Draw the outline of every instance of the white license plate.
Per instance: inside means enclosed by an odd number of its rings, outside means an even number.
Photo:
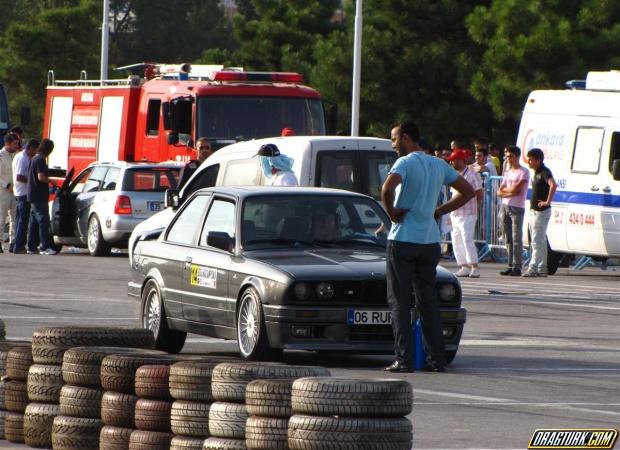
[[[155,212],[160,211],[161,211],[164,204],[163,202],[148,201],[147,203],[149,211]]]
[[[361,310],[349,309],[347,316],[347,325],[391,325],[391,319],[392,315],[390,310]]]

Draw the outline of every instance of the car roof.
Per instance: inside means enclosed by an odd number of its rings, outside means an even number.
[[[137,162],[115,161],[95,161],[88,166],[90,167],[99,166],[103,165],[112,166],[130,169],[131,168],[180,168],[184,165],[182,163],[171,161],[159,163],[151,162]]]
[[[364,198],[372,198],[366,195],[345,190],[317,187],[284,187],[262,186],[219,186],[215,187],[203,188],[196,192],[206,192],[229,195],[237,197],[241,199],[254,196],[262,196],[266,195],[273,196],[310,195],[333,196],[344,196]]]

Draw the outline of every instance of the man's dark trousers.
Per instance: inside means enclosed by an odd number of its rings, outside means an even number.
[[[388,301],[392,312],[392,323],[395,339],[395,356],[398,361],[409,366],[414,367],[411,310],[412,306],[412,287],[415,287],[416,299],[427,353],[437,365],[443,367],[445,363],[445,349],[443,339],[439,305],[435,286],[436,270],[440,257],[440,247],[438,243],[430,244],[419,244],[389,240],[387,246],[387,262],[386,269]]]
[[[30,211],[30,205],[25,194],[24,196],[15,196],[16,202],[16,227],[14,245],[14,249],[15,253],[25,250],[26,239],[28,227]]]

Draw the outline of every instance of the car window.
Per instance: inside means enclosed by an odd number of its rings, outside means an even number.
[[[118,178],[120,173],[120,169],[115,167],[111,167],[107,172],[103,181],[102,191],[112,191],[116,189]]]
[[[397,158],[397,154],[394,152],[365,152],[366,160],[367,185],[364,193],[369,195],[378,200],[380,200],[382,186],[390,170]]]
[[[166,237],[166,241],[189,245],[193,243],[194,237],[201,224],[201,220],[206,207],[210,198],[210,195],[200,195],[193,198],[178,214],[168,232]]]
[[[194,192],[200,189],[215,186],[217,179],[219,171],[220,165],[216,164],[206,168],[198,173],[194,178],[189,181],[185,189],[184,193],[184,197],[188,197]]]
[[[200,243],[201,246],[207,246],[207,234],[214,231],[221,232],[225,232],[232,238],[235,234],[235,205],[232,201],[220,199],[215,199],[212,203],[201,234]]]
[[[163,192],[167,189],[171,188],[176,189],[180,170],[178,167],[139,167],[126,170],[123,181],[122,191],[148,191]]]
[[[78,175],[78,176],[72,183],[71,188],[71,192],[75,194],[79,194],[79,193],[83,192],[86,182],[89,176],[92,171],[92,168],[88,168]]]
[[[226,164],[222,182],[222,186],[248,186],[261,185],[261,177],[258,158],[248,158],[250,159],[231,160]]]
[[[354,166],[354,153],[351,151],[322,151],[318,153],[318,173],[316,185],[321,187],[342,189],[347,190],[353,190],[355,181],[353,168]]]
[[[108,167],[106,166],[100,166],[94,168],[92,172],[85,185],[83,192],[94,192],[99,191],[105,177]]]

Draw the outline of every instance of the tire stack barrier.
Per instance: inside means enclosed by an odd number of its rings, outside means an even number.
[[[0,341],[4,341],[6,337],[6,330],[4,321],[1,318],[0,321]]]
[[[175,436],[172,440],[170,450],[202,450],[204,440],[209,437],[209,412],[213,399],[211,385],[213,369],[221,362],[233,362],[234,358],[212,357],[199,361],[189,361],[176,363],[170,367],[169,391],[174,401],[171,411],[171,428]]]
[[[6,375],[6,364],[9,351],[16,347],[24,347],[29,348],[31,344],[25,341],[12,341],[0,340],[0,440],[6,439],[5,434],[5,425],[6,417],[13,414],[6,410],[5,397],[6,385],[7,381],[10,381]],[[9,434],[11,434],[11,430],[15,429],[17,419],[13,418],[11,422]],[[3,322],[1,326],[5,326]]]
[[[330,376],[329,371],[323,367],[301,366],[289,366],[277,363],[233,362],[235,363],[222,363],[216,366],[212,374],[212,388],[213,396],[216,402],[212,404],[209,413],[209,432],[212,437],[206,439],[203,449],[246,449],[246,424],[248,415],[245,403],[246,387],[251,381],[265,379],[282,379],[315,376]]]
[[[332,378],[313,377],[297,379],[292,385],[291,402],[293,413],[288,425],[288,445],[291,450],[315,450],[326,448],[333,450],[348,450],[378,448],[388,448],[392,450],[408,450],[412,448],[412,424],[406,417],[412,410],[413,398],[411,385],[404,380],[390,379],[364,379],[356,380],[341,378]]]
[[[4,373],[4,406],[9,413],[5,414],[4,433],[4,438],[10,442],[17,443],[24,443],[24,414],[29,403],[27,389],[28,372],[33,362],[31,347],[25,346],[14,346],[6,354]]]

